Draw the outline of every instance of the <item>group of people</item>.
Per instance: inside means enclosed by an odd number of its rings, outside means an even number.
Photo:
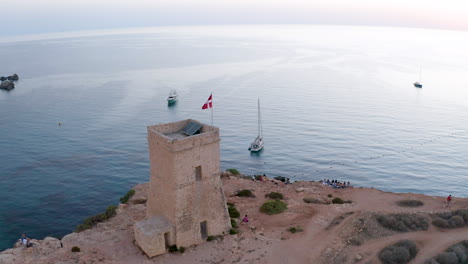
[[[352,184],[348,181],[349,182],[342,181],[344,182],[340,182],[337,180],[331,180],[331,181],[328,179],[323,179],[322,183],[325,185],[328,185],[334,188],[344,188],[352,186],[350,185]]]
[[[22,234],[21,238],[19,240],[22,246],[28,247],[32,247],[33,246],[33,242],[32,244],[30,237],[29,239],[25,234]]]
[[[289,184],[291,183],[289,178],[284,177],[280,176],[275,177],[274,179],[270,179],[264,174],[262,175],[255,175],[253,179],[254,180],[265,182],[271,181],[277,184],[281,182],[286,183],[284,184]]]

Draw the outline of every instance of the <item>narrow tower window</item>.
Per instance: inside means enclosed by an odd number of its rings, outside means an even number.
[[[201,222],[200,225],[201,236],[204,241],[208,236],[207,231],[207,222],[205,221],[203,222]]]
[[[202,176],[202,171],[201,166],[197,166],[196,168],[195,166],[195,178],[197,181],[201,180]]]

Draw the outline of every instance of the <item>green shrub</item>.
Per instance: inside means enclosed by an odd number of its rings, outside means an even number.
[[[299,226],[295,227],[292,227],[288,229],[288,231],[294,234],[294,233],[298,232],[302,232],[304,230]]]
[[[278,200],[280,200],[284,199],[283,195],[281,193],[275,192],[271,192],[267,194],[264,196],[267,198]]]
[[[236,205],[234,203],[228,202],[227,201],[227,206],[229,207],[233,207]]]
[[[235,219],[231,218],[231,224],[232,228],[238,228],[238,225]]]
[[[82,224],[78,225],[75,229],[75,232],[80,232],[91,228],[97,224],[98,223],[103,222],[112,217],[116,215],[116,211],[117,207],[112,205],[107,208],[105,213],[101,213],[94,216],[89,217],[84,220]]]
[[[240,214],[238,210],[234,207],[228,207],[229,216],[232,218],[236,218],[240,217]]]
[[[79,247],[75,246],[74,245],[71,249],[71,252],[80,252],[81,250]]]
[[[392,245],[385,248],[380,252],[378,256],[382,263],[387,264],[405,264],[411,261],[417,254],[418,250],[416,245],[413,241],[407,240],[402,240]]]
[[[260,207],[260,212],[270,215],[277,214],[284,212],[287,208],[287,204],[282,201],[278,200],[270,200],[266,202]]]
[[[330,198],[334,196],[331,194],[326,195]]]
[[[215,237],[213,236],[208,236],[206,240],[209,241],[211,241],[215,239]]]
[[[343,204],[344,202],[341,198],[337,197],[333,199],[332,198],[332,203],[335,204]]]
[[[252,192],[253,191],[246,189],[245,189],[238,191],[236,194],[236,196],[241,197],[255,197]]]
[[[120,202],[123,204],[124,204],[135,194],[135,190],[131,189],[132,190],[128,191],[126,195],[120,198]]]
[[[230,168],[232,169],[229,169],[225,170],[231,173],[231,174],[236,175],[240,174],[240,172],[236,169]]]
[[[236,230],[237,229],[231,228],[229,232],[229,234],[234,235],[234,234],[238,234],[238,231]]]
[[[106,214],[106,218],[105,220],[110,218],[116,215],[117,206],[112,205],[110,206],[106,209],[105,216]]]
[[[422,215],[414,214],[390,214],[386,215],[377,215],[376,218],[380,225],[388,229],[396,231],[403,232],[423,230],[427,230],[429,226],[429,222],[428,218]]]
[[[186,250],[186,248],[184,247],[180,247],[179,250],[180,253],[184,253]]]
[[[170,245],[168,249],[169,252],[172,253],[179,251],[178,250],[178,249],[177,245]]]
[[[396,202],[397,205],[403,207],[416,207],[423,206],[424,204],[424,203],[418,200],[401,200]]]

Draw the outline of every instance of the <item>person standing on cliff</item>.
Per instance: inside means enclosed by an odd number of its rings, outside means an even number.
[[[449,207],[450,203],[451,205],[452,200],[452,196],[450,195],[446,198],[447,204],[446,202],[446,207]]]
[[[25,234],[21,234],[23,235],[21,236],[20,241],[21,245],[27,246],[28,244],[28,239]]]

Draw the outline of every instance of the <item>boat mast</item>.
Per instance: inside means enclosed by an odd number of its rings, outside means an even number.
[[[258,135],[259,137],[262,136],[262,131],[261,120],[260,105],[260,101],[258,97]]]

